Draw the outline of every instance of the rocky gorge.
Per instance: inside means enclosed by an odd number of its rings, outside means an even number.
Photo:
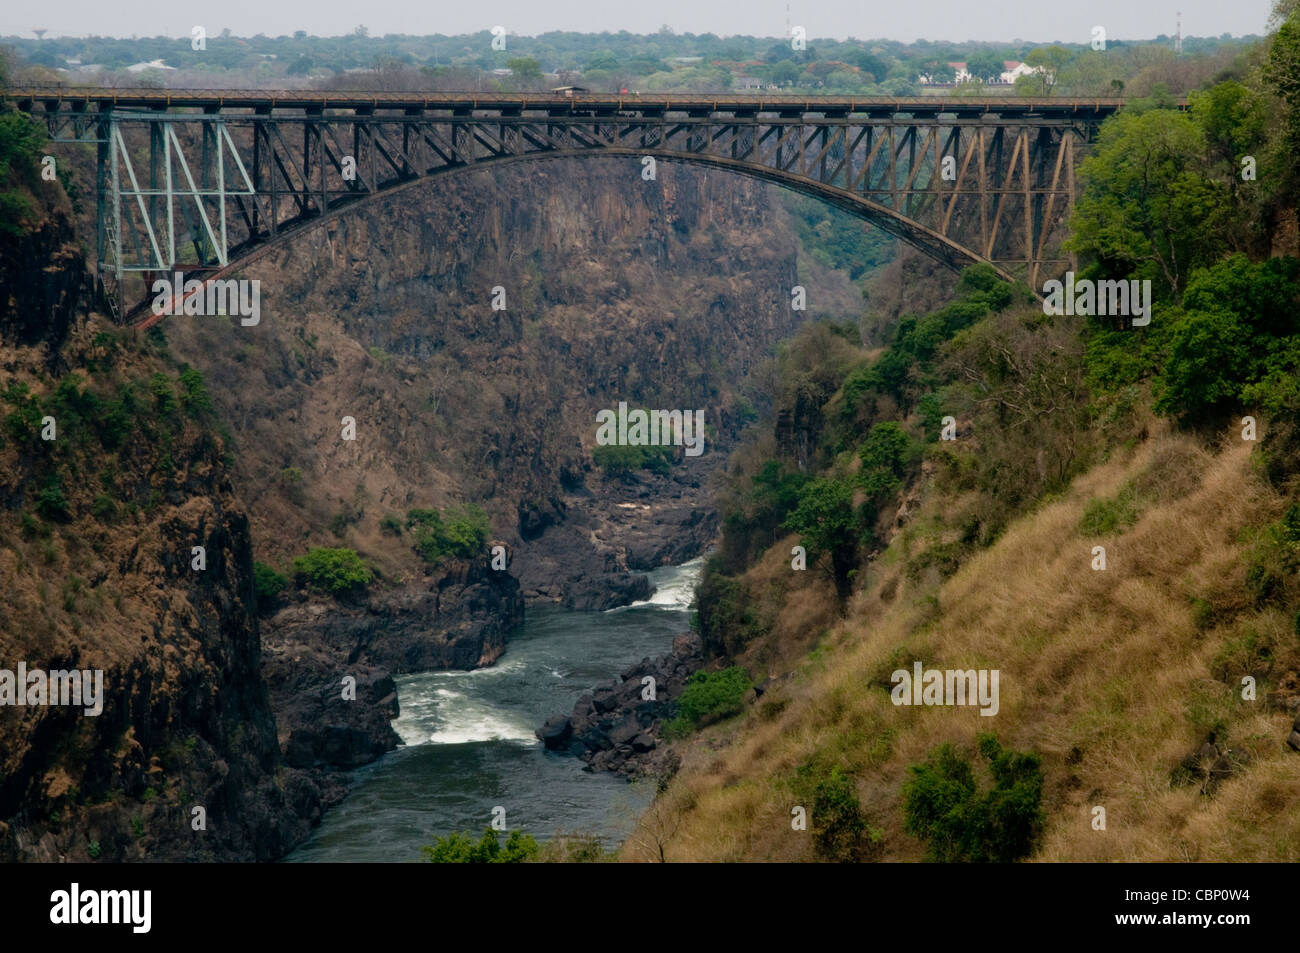
[[[8,271],[37,258],[62,277],[7,281],[3,388],[19,417],[38,406],[74,407],[59,423],[75,452],[53,461],[29,433],[0,447],[9,459],[4,558],[12,577],[3,650],[30,663],[102,665],[110,688],[103,718],[74,724],[51,712],[8,725],[0,774],[0,855],[8,859],[273,859],[287,853],[348,790],[350,771],[395,749],[396,675],[493,664],[529,604],[598,611],[648,597],[647,569],[680,563],[702,552],[719,530],[713,497],[727,449],[749,413],[737,383],[808,315],[789,310],[797,244],[764,184],[688,169],[666,169],[654,191],[616,161],[577,160],[564,176],[556,166],[481,173],[369,205],[319,228],[257,266],[264,293],[260,324],[173,316],[148,336],[115,327],[92,308],[69,209],[48,203],[34,232],[0,247]],[[606,471],[593,460],[596,411],[623,399],[648,406],[704,408],[710,426],[704,455],[677,459],[667,473]],[[411,509],[472,503],[488,512],[492,542],[509,554],[504,573],[475,560],[425,561],[389,525]],[[273,598],[255,593],[254,562],[292,573],[293,558],[320,545],[354,548],[373,572],[374,584],[347,596],[328,596],[294,584]],[[586,726],[579,711],[575,731],[596,766],[624,770],[629,726]],[[655,661],[668,700],[690,663],[689,654]],[[143,429],[130,440],[104,433],[118,406]],[[206,576],[189,569],[189,549],[206,539]],[[490,311],[487,291],[505,286],[509,309]],[[210,837],[188,825],[194,806],[205,808]],[[359,422],[356,441],[338,439],[342,416]]]

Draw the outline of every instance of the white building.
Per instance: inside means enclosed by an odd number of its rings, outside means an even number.
[[[1024,63],[1019,61],[1004,61],[1004,70],[998,78],[998,82],[1002,84],[1013,84],[1020,76],[1031,75],[1037,71],[1036,69],[1028,66]]]
[[[918,76],[918,82],[922,85],[949,85],[952,83],[960,83],[968,81],[972,78],[967,68],[967,62],[950,62],[946,64],[954,71],[954,78],[951,82],[937,83],[930,74],[922,74]]]
[[[163,59],[158,59],[148,62],[140,62],[129,66],[125,68],[127,72],[134,73],[139,73],[150,69],[159,70],[175,70],[175,67],[167,66]]]

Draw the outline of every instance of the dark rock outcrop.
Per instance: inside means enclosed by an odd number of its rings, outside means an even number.
[[[455,563],[431,578],[389,591],[377,591],[353,602],[313,597],[293,602],[262,622],[263,638],[269,646],[284,643],[310,644],[334,661],[341,678],[345,666],[360,662],[396,674],[448,668],[471,669],[493,663],[504,651],[508,632],[522,622],[524,606],[518,582],[507,572],[493,571],[484,564]]]
[[[659,731],[663,720],[671,711],[671,702],[680,695],[690,675],[704,663],[699,640],[690,634],[676,637],[671,652],[654,659],[646,658],[624,670],[619,679],[596,686],[593,691],[580,697],[571,715],[551,717],[536,733],[548,750],[567,752],[582,758],[590,770],[609,770],[632,778],[674,772],[677,760],[661,742]]]
[[[645,475],[628,484],[608,480],[599,495],[580,491],[565,495],[566,521],[548,528],[533,541],[521,547],[512,564],[527,600],[557,603],[578,610],[603,610],[650,598],[650,585],[643,572],[666,565],[678,565],[697,556],[713,542],[719,527],[717,513],[711,506],[711,480],[722,455],[700,466],[700,474],[692,477]]]

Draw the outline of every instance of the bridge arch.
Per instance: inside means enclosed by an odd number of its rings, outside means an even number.
[[[969,264],[986,263],[1003,279],[1014,284],[1018,279],[999,266],[949,238],[889,208],[848,191],[803,176],[724,158],[654,149],[612,148],[531,152],[448,167],[371,192],[358,193],[356,197],[339,201],[325,212],[298,219],[280,227],[275,237],[230,249],[234,255],[227,265],[199,278],[206,282],[227,278],[330,221],[385,200],[396,194],[450,177],[522,162],[579,158],[639,158],[650,155],[661,161],[696,165],[723,170],[776,184],[818,199],[869,222],[954,270]],[[163,316],[149,314],[135,324],[142,331],[161,321]],[[136,318],[147,308],[148,300],[134,305],[126,316]]]
[[[648,94],[644,96],[231,90],[111,90],[54,87],[0,90],[1,98],[45,119],[55,140],[98,143],[98,265],[101,284],[120,305],[124,278],[182,270],[195,277],[215,277],[251,263],[287,238],[368,200],[447,175],[525,160],[595,155],[644,157],[733,171],[799,191],[854,214],[953,268],[985,261],[1006,279],[1023,278],[1030,286],[1070,265],[1059,248],[1075,191],[1075,148],[1089,144],[1100,122],[1123,106],[1119,100],[1021,99],[1017,97],[888,99],[760,97],[730,94]]]

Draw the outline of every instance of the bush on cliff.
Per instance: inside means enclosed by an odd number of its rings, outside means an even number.
[[[911,778],[903,787],[905,830],[927,841],[929,859],[936,861],[1012,862],[1028,856],[1033,851],[1042,826],[1041,795],[1044,781],[1038,756],[1003,749],[991,733],[978,736],[979,751],[989,764],[994,783],[988,793],[980,794],[970,763],[955,752],[947,743],[934,750],[926,763],[910,767]]]
[[[33,213],[33,204],[19,186],[35,184],[35,171],[41,149],[47,138],[44,130],[38,122],[19,112],[0,113],[0,233],[14,236],[22,234],[24,224]]]
[[[608,474],[612,475],[627,476],[640,469],[646,469],[659,474],[669,473],[671,460],[671,451],[665,447],[654,445],[607,445],[596,447],[593,451],[593,462]]]
[[[294,558],[293,568],[300,581],[312,589],[338,595],[365,588],[373,579],[373,574],[361,558],[353,549],[316,547],[303,556]]]
[[[835,862],[860,862],[871,859],[878,852],[882,839],[882,832],[870,826],[862,809],[851,779],[843,775],[838,768],[834,768],[829,775],[819,782],[815,791],[811,821],[814,849],[819,858]]]
[[[741,712],[746,693],[752,688],[752,682],[744,669],[737,665],[718,672],[697,671],[691,675],[678,701],[676,715],[664,725],[666,737],[681,737],[694,730]]]
[[[288,579],[269,565],[259,562],[254,562],[254,581],[256,593],[259,600],[267,600],[275,598],[287,585]]]
[[[435,564],[448,557],[467,560],[484,553],[489,530],[488,517],[480,507],[472,504],[449,508],[444,515],[436,509],[412,509],[407,512],[407,526],[414,534],[413,550],[429,564]]]

